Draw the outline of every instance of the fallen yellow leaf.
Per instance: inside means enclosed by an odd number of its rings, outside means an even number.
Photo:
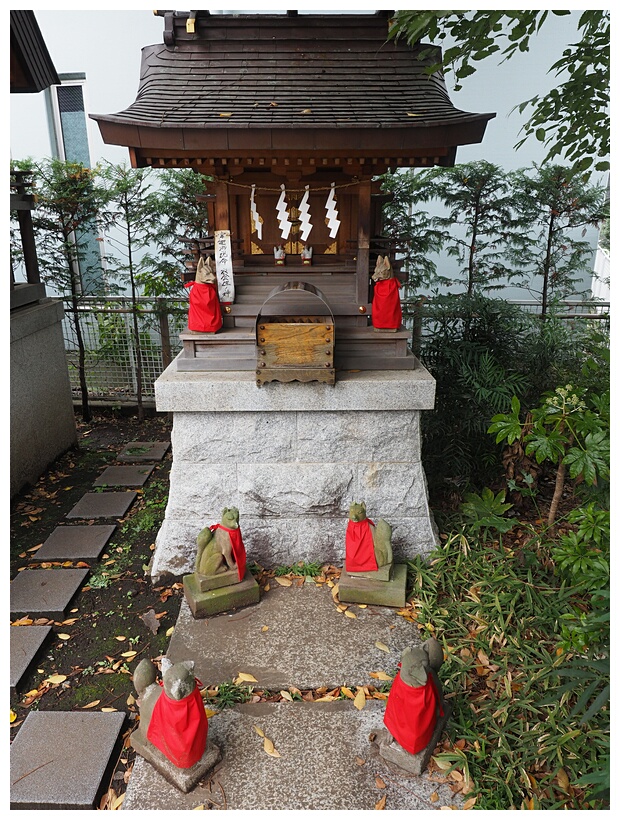
[[[217,711],[209,708],[205,707],[205,712],[207,719],[208,719],[212,717],[217,714]]]
[[[365,760],[359,756],[356,756],[355,761],[358,766],[362,766],[365,765]]]
[[[337,699],[334,695],[323,695],[315,700],[314,702],[331,702]]]
[[[24,696],[24,698],[34,697],[34,696],[38,695],[38,690],[36,689],[35,689],[28,691]]]
[[[170,637],[173,634],[175,627],[173,626],[166,631],[166,637]]]
[[[357,615],[353,612],[347,609],[344,613],[346,617],[352,618],[353,619],[357,618]]]
[[[111,810],[118,810],[123,802],[126,793],[122,793],[121,795],[117,796],[117,797],[113,802],[111,806]]]
[[[24,617],[20,619],[13,622],[12,623],[13,626],[30,625],[34,624],[33,623],[33,619],[32,619],[28,617]]]
[[[254,676],[249,673],[239,672],[238,676],[235,680],[234,683],[238,685],[243,682],[257,682],[257,680]]]
[[[293,701],[293,697],[292,696],[288,691],[282,690],[281,689],[280,694],[283,698],[284,699],[291,702]]]
[[[384,789],[386,788],[386,784],[383,780],[378,774],[375,779],[375,786],[380,789]]]
[[[465,801],[465,802],[462,807],[463,810],[468,810],[472,808],[475,804],[477,800],[477,797],[473,797]]]
[[[375,647],[387,653],[391,653],[389,647],[385,644],[379,641],[375,641]]]
[[[115,636],[115,639],[120,642],[122,642],[126,640],[126,636],[122,635],[120,636]]]
[[[56,674],[51,676],[44,681],[44,683],[59,684],[66,680],[67,676],[65,675]]]
[[[292,583],[291,579],[284,577],[276,577],[275,579],[278,584],[285,587],[288,587],[292,585]]]
[[[132,650],[122,653],[121,652],[121,657],[131,658],[135,656],[137,652],[133,650]]]
[[[254,724],[254,729],[260,737],[265,738],[265,735],[263,730],[259,727],[255,725]]]
[[[356,604],[356,605],[359,609],[363,609],[367,608],[367,605],[365,604]]]
[[[17,718],[17,714],[12,710],[10,710],[10,723],[12,724]]]
[[[381,670],[379,671],[370,673],[370,677],[378,680],[385,681],[390,681],[394,679],[386,673]]]
[[[99,711],[104,712],[115,712],[118,710],[113,707],[104,707]]]
[[[430,796],[430,801],[433,802],[433,803],[438,801],[439,800],[439,796],[437,792],[435,790]]]
[[[347,687],[342,686],[340,690],[342,694],[351,699],[354,699],[355,696],[353,692]]]
[[[559,768],[557,775],[557,780],[558,784],[563,790],[568,791],[570,784],[568,776],[566,772],[563,768]]]
[[[131,706],[135,704],[136,702],[136,700],[132,694],[131,694],[127,697],[126,704],[129,706]]]
[[[268,631],[269,627],[266,625],[264,625],[261,629],[262,632],[264,632]]]
[[[231,117],[232,115],[232,113],[230,112],[226,112],[224,113],[220,113],[220,117]]]
[[[386,800],[386,795],[385,795],[376,803],[374,808],[377,810],[382,810],[385,808]]]
[[[366,697],[363,688],[358,688],[357,692],[354,699],[354,705],[358,710],[362,710],[366,704]]]
[[[83,709],[87,709],[92,708],[96,706],[100,703],[100,700],[95,700],[91,702],[82,707]]]
[[[205,809],[205,805],[203,804],[201,804],[197,806],[192,810],[203,810]]]
[[[269,738],[265,737],[263,745],[264,751],[269,755],[275,757],[281,757],[280,753],[276,750],[273,743]]]

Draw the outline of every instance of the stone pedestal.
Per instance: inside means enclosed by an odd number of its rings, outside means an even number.
[[[213,578],[207,579],[197,573],[186,575],[183,579],[183,584],[185,596],[194,618],[203,618],[258,603],[260,599],[260,587],[248,568],[242,582],[220,586],[209,583]]]
[[[157,749],[154,745],[144,738],[139,729],[132,733],[130,739],[131,745],[137,753],[150,763],[168,782],[184,793],[191,791],[202,778],[206,776],[221,759],[221,753],[220,748],[208,740],[205,750],[200,760],[189,768],[183,769],[176,766]]]
[[[318,383],[271,383],[257,388],[254,372],[178,372],[175,360],[155,383],[157,411],[173,413],[172,452],[169,499],[150,572],[154,581],[192,573],[198,534],[207,522],[218,520],[225,506],[238,506],[248,560],[268,567],[300,561],[324,561],[342,565],[349,506],[353,501],[365,501],[370,517],[384,517],[393,527],[392,542],[396,561],[428,553],[438,541],[428,504],[426,483],[420,455],[419,412],[434,408],[435,381],[423,367],[404,371],[339,371],[335,386]]]
[[[339,579],[339,587],[338,596],[341,603],[357,603],[393,607],[404,607],[406,603],[406,591],[407,569],[406,564],[395,564],[390,578],[370,577],[370,573],[366,574],[352,574],[343,569]]]
[[[391,735],[388,730],[384,727],[376,733],[374,741],[377,745],[379,754],[385,761],[410,774],[420,776],[426,768],[435,749],[441,738],[451,714],[451,705],[443,703],[444,714],[438,718],[431,740],[425,748],[416,754],[412,754],[405,750]]]

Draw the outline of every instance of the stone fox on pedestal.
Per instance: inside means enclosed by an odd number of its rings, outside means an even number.
[[[347,572],[364,571],[373,571],[391,563],[393,559],[391,540],[392,528],[384,519],[379,519],[376,524],[367,518],[365,502],[351,504],[349,510],[349,522],[346,535],[346,544],[345,565]]]
[[[201,575],[211,576],[235,569],[239,570],[239,580],[242,580],[245,570],[245,553],[239,527],[239,510],[235,507],[222,509],[221,523],[203,529],[199,534],[197,540],[197,554],[195,564],[195,571]]]

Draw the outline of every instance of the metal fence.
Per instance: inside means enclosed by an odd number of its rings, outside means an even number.
[[[86,351],[85,368],[89,399],[113,403],[134,403],[137,395],[137,358],[131,302],[127,297],[83,297],[78,308],[79,323]],[[142,297],[137,300],[138,308],[137,314],[142,366],[142,394],[147,403],[154,401],[154,382],[180,351],[181,345],[179,334],[186,328],[188,300]],[[567,321],[601,321],[607,330],[609,326],[610,303],[565,301],[556,316]],[[80,397],[78,366],[78,350],[74,320],[69,300],[64,300],[65,316],[63,322],[63,330],[73,397],[77,401]],[[412,331],[413,346],[415,351],[425,329],[424,300],[403,302],[404,323]],[[511,301],[531,313],[538,313],[541,305],[534,301]]]
[[[85,297],[80,299],[78,310],[79,324],[86,352],[85,371],[89,398],[114,403],[132,402],[136,399],[138,381],[137,377],[138,363],[131,300],[125,297]],[[187,301],[162,298],[150,298],[140,297],[137,301],[138,334],[142,369],[142,395],[147,401],[154,398],[154,382],[181,349],[179,334],[187,325]],[[63,331],[72,391],[75,400],[80,397],[78,364],[79,354],[74,317],[70,300],[63,300],[64,311]]]

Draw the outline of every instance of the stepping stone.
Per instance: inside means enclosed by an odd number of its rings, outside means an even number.
[[[136,757],[123,805],[123,810],[192,810],[200,807],[233,810],[314,810],[353,811],[374,810],[377,803],[385,796],[385,810],[424,810],[461,807],[462,799],[453,795],[448,785],[430,780],[426,773],[418,777],[398,770],[378,755],[378,747],[368,737],[383,727],[384,701],[368,700],[361,711],[349,700],[326,703],[269,703],[245,704],[226,709],[209,719],[209,739],[222,749],[223,759],[211,777],[211,791],[200,785],[186,795],[171,786],[144,758]],[[277,759],[266,754],[255,726],[260,727],[281,755]],[[384,779],[387,788],[380,789],[375,785],[377,775]],[[433,802],[431,796],[435,791],[440,799]]]
[[[51,626],[41,626],[31,625],[10,627],[10,687],[12,696],[19,687],[22,679],[26,676],[52,630]]]
[[[403,648],[420,644],[419,630],[392,609],[384,607],[350,605],[348,611],[357,617],[351,618],[337,610],[329,587],[306,583],[301,587],[281,587],[272,582],[272,588],[262,595],[261,602],[232,613],[203,619],[194,619],[187,601],[182,601],[176,625],[166,655],[174,662],[190,659],[196,662],[196,675],[205,685],[233,680],[241,671],[254,675],[261,687],[278,690],[292,685],[302,688],[333,687],[341,685],[377,685],[378,681],[370,676],[370,672],[383,671],[390,675],[395,674]],[[387,649],[388,653],[376,646],[377,641]]]
[[[107,467],[101,475],[94,482],[94,486],[116,486],[141,487],[145,484],[154,468],[154,465],[146,466],[128,466],[113,466]]]
[[[28,569],[19,573],[10,585],[10,606],[11,618],[26,615],[33,617],[45,617],[59,620],[64,617],[65,611],[76,594],[80,589],[89,573],[89,569],[58,569],[52,570]]]
[[[71,561],[88,560],[97,561],[115,530],[117,525],[85,525],[63,526],[56,527],[31,560],[40,561]]]
[[[137,492],[127,491],[118,492],[86,493],[65,517],[69,519],[120,518],[124,516],[137,496]]]
[[[109,786],[108,778],[115,763],[121,740],[120,734],[125,718],[125,712],[99,713],[36,711],[29,714],[10,747],[10,808],[25,810],[55,809],[60,810],[92,810],[97,808],[102,794]]]
[[[136,463],[158,461],[164,457],[170,447],[170,442],[130,442],[124,446],[116,460]]]

